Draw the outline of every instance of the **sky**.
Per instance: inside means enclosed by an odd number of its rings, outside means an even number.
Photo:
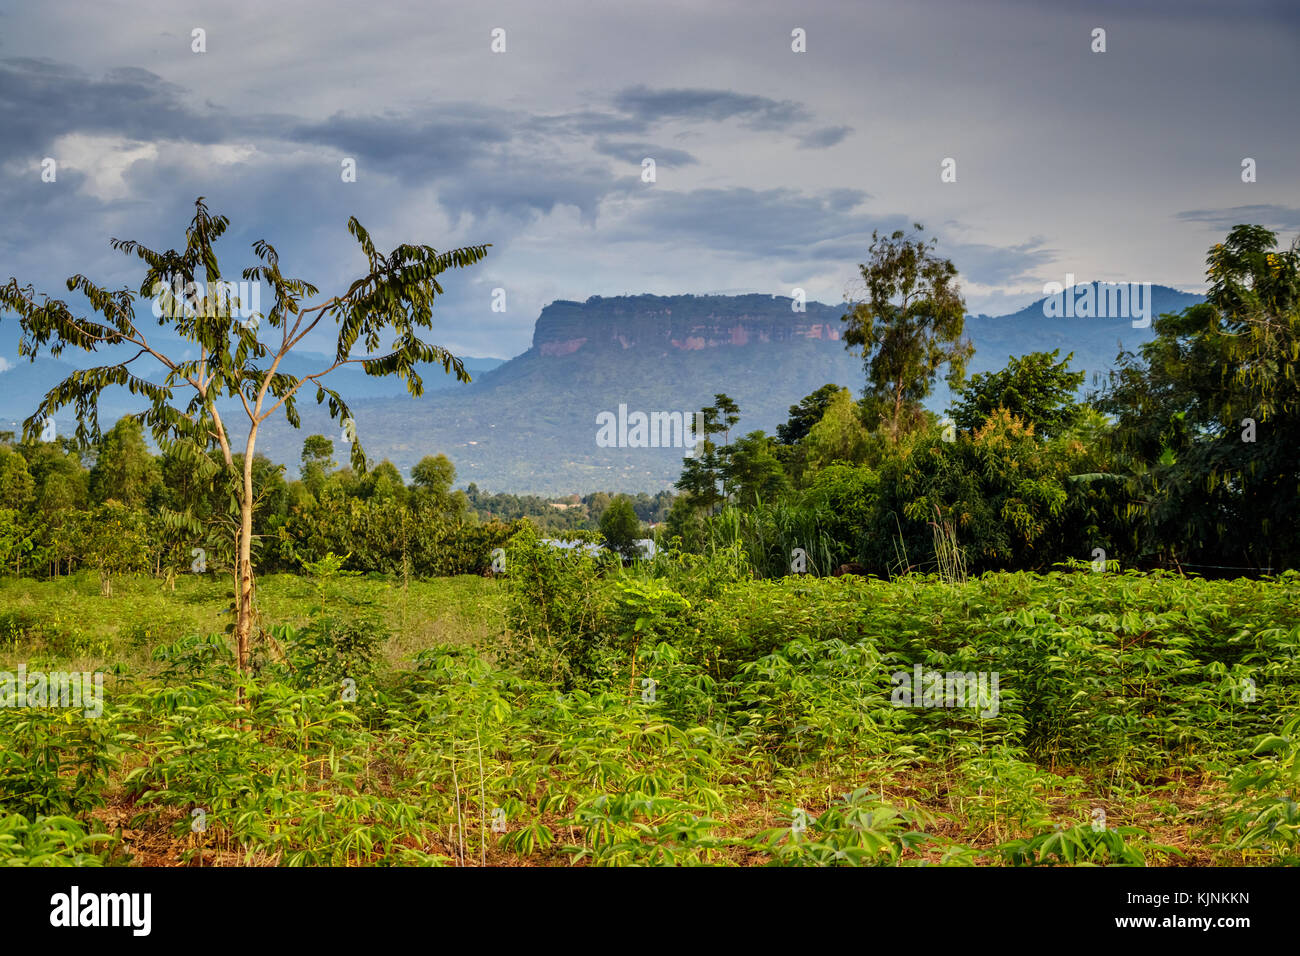
[[[879,2],[724,0],[604,4],[567,2],[187,2],[147,0],[37,3],[0,0],[0,275],[67,299],[65,278],[82,272],[106,287],[139,286],[139,262],[109,248],[112,236],[163,249],[181,245],[197,196],[233,223],[218,247],[227,276],[254,262],[250,244],[264,238],[279,250],[283,270],[334,294],[364,272],[364,258],[345,225],[355,214],[382,249],[419,242],[441,249],[491,242],[487,261],[446,275],[434,340],[464,355],[507,358],[528,348],[537,314],[551,300],[634,294],[773,293],[836,303],[851,295],[872,234],[921,224],[958,268],[969,313],[1001,314],[1029,304],[1054,280],[1150,282],[1203,292],[1205,251],[1238,221],[1264,224],[1290,241],[1300,230],[1300,130],[1295,103],[1300,4],[1287,2],[942,0]],[[1256,181],[1242,182],[1243,159],[1255,160]],[[505,289],[505,312],[493,311],[493,289]],[[55,159],[55,181],[43,181],[44,159]],[[1105,30],[1105,52],[1093,52],[1095,29]],[[643,181],[644,159],[655,159],[654,182]],[[941,177],[944,160],[955,160],[955,182]],[[344,160],[355,161],[355,182],[344,182]]]

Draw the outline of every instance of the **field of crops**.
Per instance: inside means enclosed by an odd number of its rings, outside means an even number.
[[[102,716],[64,707],[0,707],[0,864],[221,865],[924,864],[1292,864],[1300,862],[1300,576],[1214,582],[1159,574],[992,574],[961,584],[929,577],[754,580],[703,558],[621,571],[524,545],[513,552],[507,579],[456,578],[422,582],[336,577],[270,577],[258,585],[265,630],[242,708],[222,626],[226,589],[221,581],[127,581],[102,598],[94,581],[0,582],[0,670],[104,672]],[[900,676],[983,675],[979,701],[917,693],[900,701]]]

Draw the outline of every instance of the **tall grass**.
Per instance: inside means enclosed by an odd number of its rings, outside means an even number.
[[[711,553],[739,549],[744,551],[756,575],[763,578],[778,578],[792,573],[796,548],[802,553],[807,573],[818,576],[828,575],[853,556],[841,553],[840,547],[825,527],[825,517],[819,509],[792,506],[781,502],[768,504],[761,502],[747,512],[729,506],[708,522],[707,529],[707,547]]]

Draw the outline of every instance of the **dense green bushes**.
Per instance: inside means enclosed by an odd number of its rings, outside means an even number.
[[[731,506],[693,526],[688,520],[684,504],[667,534],[678,534],[687,550],[702,551],[721,543],[740,542],[757,571],[769,578],[792,573],[795,548],[803,552],[803,571],[824,576],[847,562],[879,576],[939,569],[935,529],[950,534],[971,573],[993,570],[1049,570],[1054,564],[1089,559],[1099,547],[1112,558],[1133,556],[1131,527],[1120,517],[1124,512],[1123,482],[1104,470],[1108,465],[1090,435],[1097,417],[1080,412],[1077,426],[1045,442],[1007,412],[998,412],[975,432],[945,435],[941,429],[912,433],[890,447],[879,449],[874,460],[857,464],[840,462],[809,472],[805,488],[797,494],[743,510]]]
[[[958,383],[944,419],[920,406],[938,370],[931,361],[960,337],[960,320],[940,338],[905,317],[915,300],[883,302],[917,277],[886,254],[863,267],[882,281],[848,318],[867,359],[868,381],[862,400],[855,403],[849,391],[829,383],[793,406],[773,445],[760,431],[722,445],[707,440],[702,455],[685,459],[666,534],[688,550],[702,551],[718,540],[742,539],[756,568],[768,577],[785,574],[794,547],[817,556],[817,573],[829,562],[856,562],[875,574],[938,570],[949,578],[990,570],[1044,570],[1072,560],[1118,560],[1126,567],[1271,573],[1300,568],[1300,470],[1294,450],[1300,440],[1300,238],[1282,250],[1274,233],[1260,226],[1237,225],[1208,254],[1206,302],[1154,320],[1155,337],[1137,355],[1121,353],[1116,372],[1084,402],[1076,393],[1083,379],[1057,351],[1010,357],[1007,367]],[[704,415],[732,425],[741,419],[734,402],[722,393]],[[708,434],[730,433],[719,423]]]
[[[309,864],[533,862],[837,865],[982,862],[1012,865],[1167,862],[1193,852],[1199,862],[1294,862],[1300,627],[1294,613],[1300,579],[1212,581],[1130,573],[987,574],[958,585],[927,577],[755,580],[743,550],[660,556],[638,567],[543,543],[527,529],[507,549],[507,577],[479,587],[504,599],[507,630],[500,648],[427,646],[397,670],[378,657],[350,582],[325,574],[299,598],[321,609],[304,626],[278,630],[285,656],[265,658],[251,678],[237,679],[222,638],[156,641],[157,673],[109,676],[103,717],[0,707],[0,862],[121,862],[138,850],[116,828],[104,834],[98,806],[130,807],[130,830],[170,844],[171,858]],[[895,706],[895,674],[922,671],[999,674],[995,707]],[[1199,816],[1191,821],[1174,798],[1194,792]],[[233,689],[242,682],[248,705],[239,707]]]
[[[170,453],[150,455],[137,422],[119,420],[96,449],[79,449],[71,441],[13,443],[0,439],[0,572],[57,577],[83,568],[97,571],[104,593],[110,594],[114,577],[149,572],[165,578],[187,573],[225,574],[233,565],[233,530],[228,490],[215,476]],[[503,545],[520,524],[478,519],[463,493],[450,490],[456,471],[443,456],[431,456],[416,467],[410,487],[387,461],[360,475],[347,468],[330,471],[332,443],[321,436],[310,436],[304,456],[302,481],[285,482],[283,468],[260,456],[254,459],[254,560],[259,572],[293,571],[330,553],[348,555],[350,570],[425,577],[480,573],[488,567],[492,550]]]
[[[825,696],[876,701],[870,708],[891,716],[875,727],[911,726],[946,741],[976,735],[983,744],[1001,739],[1048,763],[1105,763],[1118,771],[1176,761],[1193,767],[1228,759],[1248,738],[1276,730],[1281,715],[1300,709],[1300,621],[1294,617],[1300,578],[1295,572],[1270,582],[1189,580],[1171,576],[1109,573],[991,574],[955,586],[912,576],[889,582],[854,577],[820,579],[804,576],[732,584],[716,595],[698,596],[681,580],[677,591],[663,578],[601,580],[596,570],[579,562],[549,565],[545,577],[511,580],[511,636],[535,655],[538,641],[546,641],[555,671],[620,682],[640,676],[686,693],[682,684],[705,678],[716,686],[715,704],[729,700],[743,712],[746,701],[763,700],[768,722],[779,691],[757,689],[797,674],[801,689],[791,693],[799,711],[779,726],[828,724],[849,736],[860,728],[860,715],[844,713]],[[901,716],[885,707],[889,675],[921,665],[928,671],[1000,673],[1001,706],[995,718],[979,720],[962,711],[910,711]],[[580,617],[557,617],[555,607],[583,609]],[[537,586],[544,579],[548,597],[539,602]],[[658,646],[658,659],[644,654]]]

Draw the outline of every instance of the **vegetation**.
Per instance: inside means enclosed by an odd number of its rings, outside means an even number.
[[[1128,465],[1131,500],[1142,516],[1137,542],[1144,551],[1166,555],[1170,561],[1280,569],[1300,563],[1300,466],[1295,452],[1300,439],[1300,241],[1281,252],[1275,235],[1260,226],[1237,226],[1207,254],[1207,302],[1155,321],[1157,337],[1137,355],[1126,354],[1098,408],[1117,418],[1112,441]]]
[[[1122,353],[1120,369],[1101,390],[1080,401],[1081,377],[1057,351],[1012,357],[1002,370],[975,375],[955,392],[948,416],[941,420],[917,404],[939,374],[934,358],[960,330],[954,326],[921,351],[904,318],[903,299],[921,331],[937,308],[921,277],[950,296],[956,274],[928,248],[898,236],[876,242],[872,263],[862,267],[876,298],[845,315],[850,341],[862,343],[869,365],[867,394],[856,404],[848,390],[825,385],[794,406],[773,444],[760,432],[721,446],[706,441],[705,454],[683,462],[684,501],[674,505],[665,528],[688,551],[738,544],[762,576],[785,575],[795,548],[822,554],[821,572],[847,563],[879,576],[952,567],[1046,571],[1073,560],[1122,561],[1124,566],[1254,573],[1300,568],[1300,466],[1292,450],[1300,441],[1300,243],[1280,253],[1275,234],[1256,226],[1238,226],[1208,256],[1208,301],[1155,320],[1156,338],[1136,355]],[[906,367],[909,386],[899,392],[895,373]]]
[[[34,290],[13,279],[0,290],[0,304],[17,314],[22,331],[19,353],[33,360],[45,349],[56,358],[69,346],[90,353],[112,348],[117,362],[73,373],[46,394],[23,428],[29,438],[61,407],[75,407],[78,440],[99,439],[98,397],[107,387],[124,386],[149,400],[149,408],[134,418],[150,426],[156,443],[191,471],[197,483],[221,482],[232,503],[228,512],[238,520],[234,551],[236,660],[241,673],[247,668],[253,621],[253,515],[256,505],[255,450],[259,429],[279,410],[292,425],[298,426],[297,396],[308,385],[351,435],[353,467],[364,468],[365,457],[346,401],[323,381],[331,371],[348,364],[359,365],[369,376],[398,375],[416,398],[424,392],[416,363],[436,361],[465,382],[470,377],[452,353],[419,339],[420,330],[431,328],[433,300],[443,291],[436,277],[450,269],[470,266],[485,258],[487,246],[468,247],[441,253],[429,246],[400,245],[385,257],[354,216],[347,225],[368,260],[369,271],[340,294],[313,306],[303,303],[320,292],[313,284],[282,274],[276,249],[263,239],[252,245],[260,264],[243,270],[243,280],[269,284],[274,300],[269,312],[244,315],[212,247],[230,225],[227,217],[210,215],[200,196],[182,249],[158,252],[132,240],[112,240],[113,248],[148,265],[139,289],[110,292],[80,274],[67,279],[68,291],[82,293],[103,322],[74,315],[65,302],[45,296],[38,304]],[[338,328],[334,363],[318,372],[295,376],[280,369],[284,359],[326,320]],[[155,300],[157,321],[183,344],[181,353],[152,344],[134,315],[136,301]],[[236,462],[231,431],[217,406],[222,397],[239,398],[247,424],[243,456]],[[189,512],[166,512],[162,519],[170,528],[195,533],[200,525]],[[161,384],[137,373],[132,364],[147,355],[166,372]],[[379,352],[384,335],[392,336],[389,352]],[[207,453],[219,447],[219,464]]]
[[[407,482],[391,462],[336,464],[332,439],[307,435],[294,482],[249,444],[240,458],[219,441],[148,448],[140,421],[126,417],[103,436],[0,442],[0,865],[633,865],[1299,865],[1300,657],[1296,368],[1300,255],[1257,227],[1238,227],[1210,255],[1211,294],[1204,305],[1158,319],[1156,340],[1085,402],[1066,355],[1032,352],[960,386],[943,421],[920,407],[947,356],[952,372],[964,359],[953,266],[900,234],[873,245],[867,302],[844,317],[868,364],[865,397],[828,384],[794,406],[776,436],[738,431],[739,403],[717,391],[674,497],[516,498],[455,490],[456,468],[443,454],[421,458]],[[241,359],[189,370],[285,397],[272,372],[257,380]],[[61,304],[48,305],[25,326],[81,335]],[[93,674],[103,694],[59,699],[60,679]],[[644,522],[664,519],[653,555],[635,548]],[[1249,574],[1211,579],[1189,569],[1216,562]],[[404,282],[376,265],[374,282]],[[157,391],[153,416],[172,422]],[[434,262],[408,250],[393,262]],[[277,295],[283,325],[296,310]]]
[[[901,229],[884,238],[873,232],[869,262],[859,266],[866,296],[846,314],[845,346],[862,348],[867,376],[865,409],[870,423],[879,423],[892,439],[922,420],[921,402],[929,393],[939,367],[948,366],[950,385],[960,383],[973,347],[963,340],[965,307],[956,284],[957,270],[951,261],[934,255],[937,240],[924,241],[918,236],[923,227],[916,225],[917,238],[909,238]]]
[[[527,528],[510,546],[508,583],[461,577],[405,587],[399,579],[270,576],[258,597],[279,619],[279,655],[257,654],[248,697],[249,727],[239,724],[231,644],[186,636],[222,614],[219,588],[187,578],[172,592],[141,578],[114,593],[117,629],[86,631],[94,646],[74,644],[67,615],[103,602],[94,579],[5,583],[8,662],[74,661],[109,672],[103,718],[43,709],[0,709],[0,860],[7,864],[653,864],[814,865],[1289,864],[1300,862],[1293,833],[1300,632],[1292,612],[1297,579],[1211,581],[1162,574],[996,573],[956,586],[932,577],[753,580],[739,555],[660,554],[655,564],[626,569],[546,546]],[[895,706],[895,675],[924,671],[999,673],[997,714],[983,718],[972,708]],[[366,606],[375,624],[346,636],[319,623]]]

